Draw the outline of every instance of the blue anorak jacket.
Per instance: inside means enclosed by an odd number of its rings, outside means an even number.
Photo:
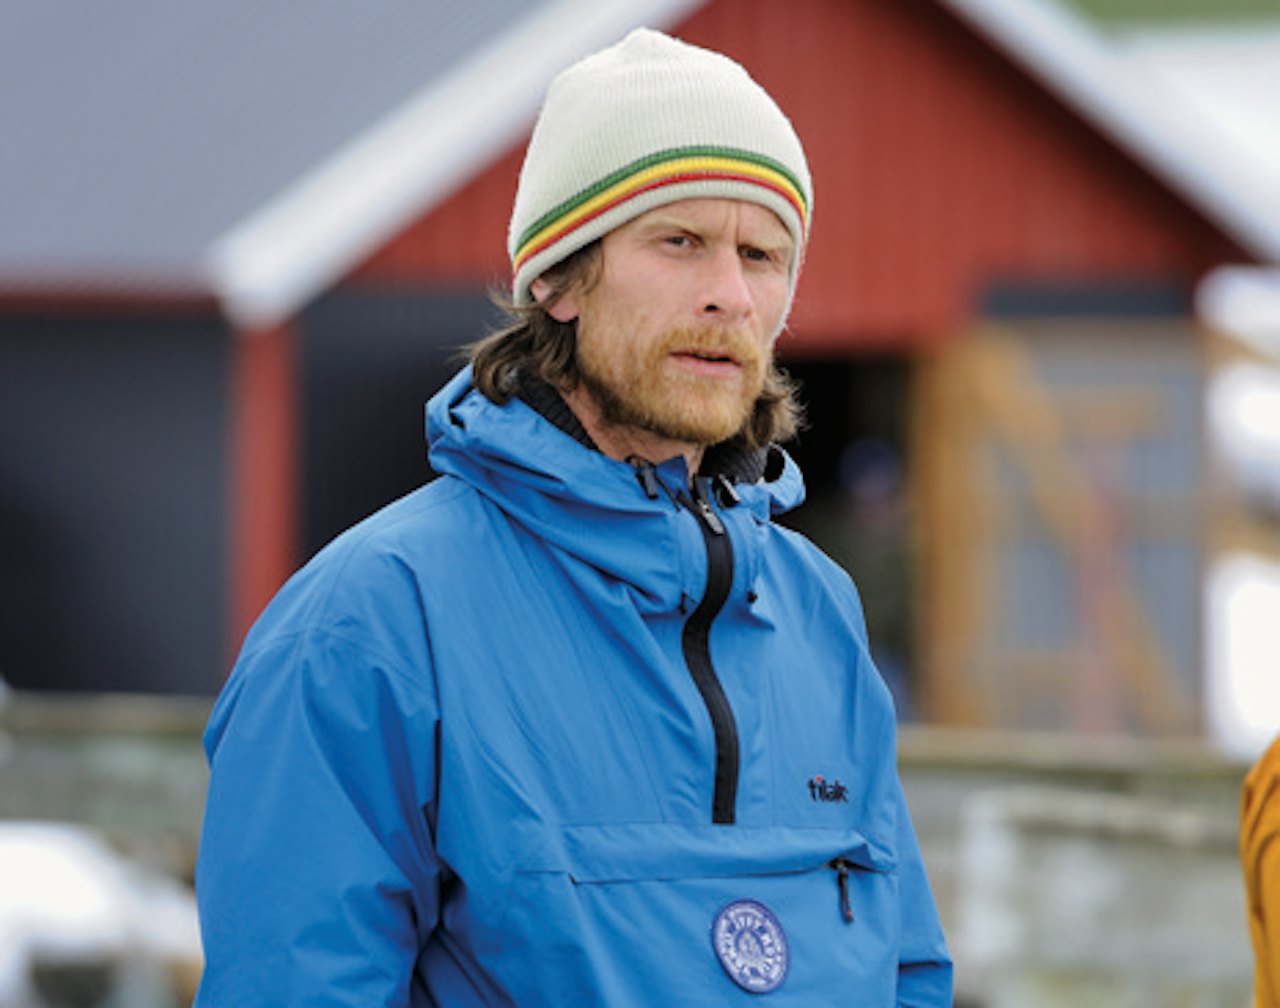
[[[888,691],[870,661],[859,599],[847,576],[808,542],[770,519],[803,499],[800,472],[778,448],[762,480],[690,479],[682,459],[629,465],[590,449],[519,398],[499,407],[474,390],[465,370],[428,404],[429,459],[440,477],[341,535],[287,583],[252,630],[205,731],[212,776],[196,877],[206,955],[200,1008],[319,1006],[726,1006],[950,1005],[951,966],[895,768],[895,717]]]

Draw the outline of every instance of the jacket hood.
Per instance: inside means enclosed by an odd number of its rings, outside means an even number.
[[[634,467],[586,446],[519,398],[497,406],[474,388],[468,365],[427,403],[427,434],[431,467],[438,473],[462,479],[537,536],[621,580],[669,601],[672,560],[696,545],[689,536],[681,534],[675,497],[690,482],[684,458],[676,457],[655,465],[658,493],[647,492]],[[784,451],[774,445],[765,477],[757,482],[734,481],[737,497],[759,525],[799,505],[804,499],[803,480],[797,466]]]

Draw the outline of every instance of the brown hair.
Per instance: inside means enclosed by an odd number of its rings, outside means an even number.
[[[545,305],[552,305],[575,284],[582,283],[587,290],[596,283],[602,258],[599,240],[581,248],[540,276],[550,287],[543,301],[525,305],[516,304],[503,292],[496,290],[491,293],[492,302],[506,315],[508,325],[467,347],[475,386],[491,401],[504,405],[515,393],[520,372],[532,373],[555,388],[574,388],[579,380],[576,358],[576,322],[559,322],[547,313]]]
[[[493,292],[493,301],[506,316],[509,324],[467,347],[475,386],[492,402],[505,405],[517,391],[520,373],[532,374],[559,390],[575,388],[579,380],[576,353],[576,321],[559,322],[545,310],[577,283],[588,291],[598,279],[602,258],[599,239],[583,247],[542,275],[549,289],[542,302],[518,306],[503,292]],[[749,448],[757,449],[793,438],[804,422],[796,383],[775,363],[771,363],[752,414],[740,434]]]

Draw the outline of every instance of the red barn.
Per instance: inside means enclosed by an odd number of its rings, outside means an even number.
[[[245,2],[198,16],[159,12],[136,0],[96,32],[75,31],[89,55],[77,61],[56,15],[38,6],[3,35],[32,91],[6,91],[0,127],[24,152],[0,185],[33,194],[0,244],[0,333],[6,384],[4,537],[15,559],[0,580],[0,628],[0,670],[21,686],[212,690],[246,623],[295,565],[336,531],[424,478],[419,407],[453,366],[451,355],[492,321],[484,291],[506,281],[505,229],[524,142],[544,87],[556,69],[644,22],[733,55],[781,102],[805,141],[815,182],[815,229],[783,355],[807,388],[813,428],[794,446],[810,481],[811,503],[796,517],[856,573],[884,666],[915,710],[935,721],[1176,731],[1195,727],[1198,686],[1199,353],[1190,298],[1199,280],[1217,265],[1280,260],[1280,223],[1215,181],[1203,149],[1131,81],[1088,27],[1041,0],[799,0],[473,2],[430,13],[308,8],[274,15]],[[53,41],[62,79],[35,62]]]

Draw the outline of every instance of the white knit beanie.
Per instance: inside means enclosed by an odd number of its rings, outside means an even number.
[[[752,201],[773,210],[789,230],[795,246],[790,275],[794,284],[808,230],[812,197],[811,180],[802,147],[789,121],[772,99],[734,60],[648,29],[637,29],[620,42],[564,70],[553,80],[526,152],[509,229],[508,248],[514,273],[513,298],[517,304],[531,304],[530,284],[541,274],[587,244],[657,206],[692,197],[726,197]]]

